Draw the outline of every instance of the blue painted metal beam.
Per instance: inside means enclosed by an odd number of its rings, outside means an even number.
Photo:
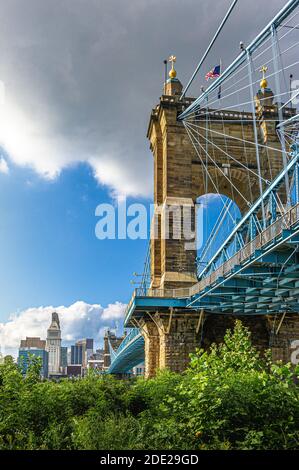
[[[124,320],[124,327],[129,326],[130,319],[133,312],[136,314],[138,311],[142,312],[154,310],[163,308],[167,309],[171,308],[186,308],[186,298],[175,298],[153,297],[135,297],[132,302],[130,307]]]
[[[266,200],[270,196],[271,192],[281,185],[284,180],[285,174],[293,170],[299,158],[299,154],[295,154],[288,164],[286,168],[284,168],[265,191],[262,196],[260,196],[250,209],[244,216],[236,226],[233,230],[228,238],[224,242],[217,251],[210,261],[204,268],[200,274],[201,277],[209,267],[211,263],[215,262],[215,261],[221,254],[223,250],[230,242],[233,238],[244,226],[250,219],[253,213],[255,213]],[[284,238],[287,238],[286,233]]]
[[[144,359],[144,341],[142,336],[138,328],[132,328],[127,333],[125,337],[118,347],[119,348],[113,349],[109,341],[110,351],[111,363],[107,373],[124,373],[128,372],[135,366],[141,363]]]
[[[289,0],[286,4],[270,22],[256,37],[239,55],[221,75],[208,87],[206,91],[201,94],[179,117],[180,121],[184,119],[197,109],[201,104],[205,102],[211,93],[215,90],[219,89],[219,86],[236,71],[238,67],[246,61],[248,55],[250,55],[271,35],[273,24],[276,29],[299,4],[299,0]]]

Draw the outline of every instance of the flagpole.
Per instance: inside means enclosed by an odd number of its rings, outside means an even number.
[[[164,94],[166,94],[166,90],[167,76],[167,66],[168,62],[166,59],[163,61],[164,65]]]
[[[221,84],[219,85],[218,94],[218,98],[220,102],[220,107],[221,105]],[[220,64],[220,75],[218,76],[221,76],[222,72],[222,60],[221,57],[219,62]]]
[[[290,104],[291,102],[290,106],[292,109],[292,86],[293,76],[294,75],[290,74],[289,79],[289,86],[290,100]]]

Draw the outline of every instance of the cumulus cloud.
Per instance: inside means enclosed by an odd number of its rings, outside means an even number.
[[[150,110],[155,105],[162,90],[163,72],[163,59],[173,52],[177,55],[178,76],[185,84],[205,48],[209,39],[232,0],[218,1],[217,8],[211,8],[211,0],[126,0],[97,1],[93,0],[53,0],[49,1],[27,0],[25,9],[23,0],[1,0],[0,5],[0,16],[3,20],[0,30],[0,79],[5,85],[5,99],[0,111],[0,143],[15,164],[32,167],[42,177],[54,179],[65,168],[80,162],[90,165],[98,182],[108,186],[116,195],[147,196],[152,194],[152,161],[145,136]],[[267,11],[261,13],[259,0],[239,2],[228,25],[211,53],[205,66],[207,70],[221,59],[226,65],[238,54],[240,38],[246,44],[283,4],[286,0],[272,0],[267,6]],[[198,94],[206,69],[194,83],[193,94]]]
[[[0,173],[7,174],[9,173],[9,168],[7,162],[4,158],[5,157],[0,156]]]
[[[117,302],[113,304],[109,304],[108,307],[103,309],[102,318],[102,320],[117,320],[121,318],[123,318],[124,310],[124,306],[121,302]]]
[[[0,344],[3,353],[16,355],[21,340],[27,336],[37,336],[45,339],[47,330],[49,326],[51,318],[51,314],[54,310],[59,314],[62,332],[63,344],[68,345],[81,338],[90,337],[94,338],[97,344],[101,342],[105,329],[109,327],[114,328],[117,321],[122,319],[124,315],[125,305],[119,302],[111,304],[104,308],[99,304],[89,304],[82,301],[78,301],[69,306],[59,306],[33,307],[12,315],[6,323],[0,323]]]

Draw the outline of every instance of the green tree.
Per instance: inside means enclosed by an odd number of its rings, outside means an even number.
[[[209,351],[198,350],[191,358],[190,366],[186,372],[180,375],[166,371],[160,372],[152,379],[119,380],[111,376],[100,376],[92,372],[82,379],[64,379],[58,382],[41,379],[40,372],[41,362],[35,357],[31,358],[27,373],[24,377],[20,369],[10,358],[0,365],[0,449],[198,449],[298,449],[299,398],[298,393],[298,368],[272,362],[269,353],[261,356],[252,345],[249,331],[238,320],[233,331],[227,331],[222,345],[213,345]]]

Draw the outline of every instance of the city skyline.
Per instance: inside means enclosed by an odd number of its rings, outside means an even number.
[[[82,338],[72,345],[68,347],[63,344],[63,333],[61,329],[59,316],[57,312],[52,312],[50,318],[50,324],[47,329],[45,340],[38,337],[34,337],[26,336],[26,339],[21,339],[18,351],[17,363],[21,369],[23,374],[26,374],[33,357],[40,358],[41,362],[41,369],[40,373],[43,378],[56,378],[77,375],[84,376],[88,368],[103,370],[104,364],[104,350],[100,349],[94,348],[94,338]]]
[[[37,338],[45,343],[44,347],[46,347],[46,341],[47,333],[51,316],[54,309],[49,308],[42,313],[45,317],[42,322],[40,322],[32,333],[23,326],[23,330],[16,339],[16,346],[13,348],[6,348],[1,345],[0,350],[3,356],[7,355],[11,355],[17,360],[20,345],[27,339]],[[67,332],[68,330],[64,326],[65,324],[61,315],[61,330],[66,333],[62,336],[62,347],[66,347],[69,355],[72,346],[87,338],[91,338],[91,335],[87,335],[81,334],[87,329],[80,330],[80,326],[76,330],[77,335],[70,338]],[[120,335],[122,332],[122,328],[119,328],[119,323],[116,321],[112,321],[110,325],[108,324],[97,332],[96,338],[92,338],[94,341],[94,350],[101,349],[104,345],[104,335],[107,330],[118,332]],[[98,314],[98,310],[95,310],[94,315]],[[84,321],[84,317],[80,320]]]

